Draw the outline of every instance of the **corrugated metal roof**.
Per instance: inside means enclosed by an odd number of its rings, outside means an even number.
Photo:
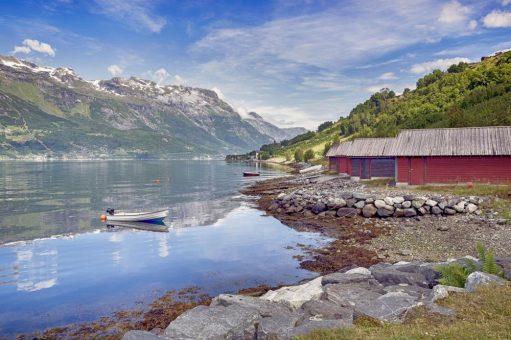
[[[397,156],[481,156],[504,155],[511,155],[511,126],[504,126],[502,127],[485,127],[463,128],[421,129],[402,130],[396,138],[389,150],[390,154]]]

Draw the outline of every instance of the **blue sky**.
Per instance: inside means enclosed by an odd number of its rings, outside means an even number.
[[[347,115],[352,107],[382,87],[388,87],[399,93],[406,87],[413,88],[418,78],[436,68],[442,69],[460,61],[477,61],[482,56],[511,47],[511,0],[477,1],[396,0],[390,1],[234,1],[193,0],[189,1],[128,0],[45,0],[0,1],[0,54],[12,55],[46,65],[71,67],[85,79],[107,79],[113,76],[149,78],[164,84],[177,84],[214,89],[241,113],[255,111],[279,126],[303,126],[313,129],[321,122]]]

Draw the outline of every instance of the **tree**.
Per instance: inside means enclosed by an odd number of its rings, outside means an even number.
[[[340,143],[340,139],[339,135],[335,135],[332,140],[332,145],[338,144]]]
[[[307,162],[315,157],[315,154],[313,150],[312,149],[308,149],[305,153],[303,157],[304,161]]]
[[[304,154],[302,149],[298,148],[295,152],[294,154],[294,158],[296,162],[302,162],[304,158]]]
[[[261,151],[259,154],[259,159],[262,160],[266,160],[270,158],[271,156],[269,152],[265,151]]]
[[[332,121],[327,121],[323,123],[318,126],[317,131],[318,132],[320,132],[328,128],[334,124]]]
[[[325,143],[323,152],[323,156],[325,156],[330,149],[332,145],[330,142],[326,142],[328,143]]]
[[[286,152],[285,155],[286,161],[291,161],[292,157],[291,158],[291,154],[290,152]]]

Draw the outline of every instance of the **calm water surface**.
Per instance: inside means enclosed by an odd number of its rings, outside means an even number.
[[[110,161],[106,162],[58,162],[44,163],[0,162],[0,336],[16,334],[74,322],[91,321],[117,310],[147,304],[167,290],[198,286],[211,295],[263,284],[292,283],[315,275],[299,268],[294,256],[302,253],[297,244],[317,245],[326,241],[317,234],[296,232],[270,217],[266,217],[239,198],[238,190],[242,186],[259,178],[241,178],[241,171],[254,171],[254,167],[244,164],[229,164],[219,161]],[[118,227],[109,230],[97,218],[107,207],[138,209],[170,208],[171,215],[166,223],[171,226],[168,232],[154,232]],[[259,168],[263,178],[281,176],[283,171],[273,168]]]

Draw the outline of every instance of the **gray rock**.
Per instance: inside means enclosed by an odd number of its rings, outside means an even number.
[[[459,203],[453,206],[454,209],[459,213],[460,213],[464,212],[465,208],[465,203],[464,201],[460,201]]]
[[[394,217],[403,217],[405,214],[405,210],[398,208],[396,208],[394,212]]]
[[[304,210],[303,213],[304,217],[312,217],[314,214],[309,210]]]
[[[434,303],[429,303],[425,305],[429,312],[430,312],[444,316],[448,316],[448,317],[457,315],[455,311],[451,309],[446,307],[440,306]]]
[[[400,208],[401,209],[402,208],[402,204],[394,204],[393,206],[396,208]]]
[[[420,199],[416,198],[418,199],[414,199],[412,202],[413,207],[417,209],[421,208],[424,205],[425,201],[424,199]]]
[[[406,208],[410,208],[412,206],[412,202],[410,201],[405,201],[402,203],[402,207],[408,209]]]
[[[427,200],[426,200],[425,204],[431,207],[433,207],[437,205],[439,203],[434,200],[430,199]]]
[[[383,268],[375,266],[371,266],[370,269],[373,276],[378,282],[385,286],[395,285],[402,284],[414,285],[422,287],[427,288],[429,287],[429,283],[425,276],[421,273],[400,271],[395,268],[391,267]]]
[[[279,193],[276,198],[279,200],[283,200],[284,197],[286,197],[286,193]]]
[[[460,202],[460,199],[458,198],[453,198],[449,199],[447,203],[447,207],[452,208]]]
[[[433,206],[431,209],[431,213],[435,215],[439,215],[443,213],[442,209],[437,206]]]
[[[447,204],[448,203],[444,200],[443,200],[438,203],[438,207],[443,210],[446,208]]]
[[[469,213],[474,213],[478,208],[478,206],[472,203],[469,203],[466,207],[466,211]]]
[[[383,208],[387,205],[384,200],[382,200],[378,199],[374,201],[374,206],[379,209],[379,208]]]
[[[337,216],[342,217],[354,217],[358,215],[358,210],[353,208],[341,208],[337,210]]]
[[[333,284],[342,284],[363,283],[369,280],[374,279],[371,274],[351,273],[343,273],[335,272],[337,273],[328,274],[322,277],[322,282],[321,280],[322,285]]]
[[[377,208],[377,215],[380,217],[389,217],[393,215],[393,212],[394,211],[383,208],[379,208],[378,210]]]
[[[341,192],[341,197],[345,200],[353,198],[355,193],[354,194],[346,192],[342,193]]]
[[[409,208],[404,210],[404,216],[407,217],[413,217],[417,215],[417,213],[415,209],[413,208]]]
[[[261,317],[260,313],[255,309],[238,306],[231,306],[227,307],[221,306],[198,306],[182,314],[169,324],[165,331],[165,337],[173,339],[212,339],[243,338],[245,334],[245,330],[251,328]]]
[[[352,307],[358,304],[363,304],[371,300],[377,299],[385,293],[382,286],[376,281],[373,279],[368,281],[354,284],[329,284],[324,287],[325,294],[324,295],[324,299],[332,302],[341,307]]]
[[[418,209],[417,208],[417,212],[421,215],[425,215],[428,214],[428,210],[423,207],[422,207]]]
[[[354,198],[346,200],[346,205],[348,208],[352,208],[355,204],[358,201]]]
[[[402,292],[390,292],[373,299],[369,300],[364,303],[358,304],[355,305],[355,318],[358,315],[365,315],[379,320],[392,322],[401,321],[405,315],[407,311],[419,305],[419,301],[417,298]]]
[[[454,215],[456,214],[456,210],[448,207],[447,206],[444,210],[444,213],[447,215]]]
[[[145,331],[136,330],[132,330],[124,334],[123,339],[124,340],[157,340],[166,339],[163,337],[161,337],[149,332]]]
[[[364,206],[362,210],[362,213],[364,217],[369,218],[375,216],[377,212],[377,208],[373,205],[372,204],[368,204]]]
[[[355,208],[361,209],[366,205],[365,201],[361,200],[362,201],[359,201],[356,203],[354,205]]]
[[[343,320],[346,325],[351,325],[353,321],[353,309],[350,307],[343,307],[336,304],[331,301],[325,300],[318,300],[316,301],[311,301],[307,302],[302,306],[300,311],[303,315],[301,319],[297,322],[297,325],[300,325],[307,321],[311,319],[318,320]]]
[[[437,281],[441,274],[437,271],[435,269],[436,264],[425,264],[418,262],[412,262],[404,264],[396,264],[390,267],[398,271],[410,273],[416,273],[420,274],[424,276],[429,287],[433,287],[438,283]]]
[[[326,216],[335,217],[337,212],[334,210],[328,210],[330,211],[326,211],[325,214]]]
[[[465,285],[465,289],[469,292],[473,292],[479,287],[486,284],[493,283],[498,285],[502,285],[508,282],[504,279],[495,275],[485,273],[477,271],[470,274],[467,278]]]
[[[394,202],[392,197],[386,197],[385,196],[384,201],[387,205],[391,206],[395,203]]]
[[[497,225],[503,225],[507,224],[507,220],[503,218],[498,218],[500,219],[496,219],[496,221],[495,221]]]
[[[335,198],[330,200],[329,200],[328,204],[327,204],[330,209],[334,209],[336,210],[342,207],[346,206],[346,204],[347,204],[345,200],[341,198]]]
[[[327,207],[326,206],[324,203],[319,202],[315,204],[314,205],[311,210],[312,210],[313,213],[318,214],[326,210]]]
[[[358,200],[365,200],[370,197],[370,196],[364,193],[356,192],[355,191],[352,195],[352,197]]]
[[[413,195],[404,195],[403,197],[405,201],[413,201],[415,198],[415,196]]]
[[[322,276],[301,285],[289,286],[280,288],[275,291],[271,290],[264,294],[261,299],[277,302],[283,303],[290,307],[294,309],[301,307],[305,302],[312,300],[319,299],[323,292],[322,287]]]
[[[451,228],[449,226],[445,225],[441,225],[437,227],[437,230],[442,231],[447,231]]]
[[[400,196],[396,196],[398,197],[394,197],[392,200],[394,204],[401,204],[405,201],[404,197]]]

